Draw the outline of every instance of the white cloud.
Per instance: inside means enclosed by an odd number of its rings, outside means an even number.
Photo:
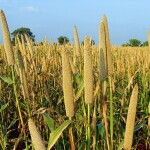
[[[22,11],[30,13],[35,13],[39,12],[39,9],[32,6],[29,6],[21,8],[21,12]]]

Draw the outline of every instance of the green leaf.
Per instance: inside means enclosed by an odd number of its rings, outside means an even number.
[[[137,124],[134,128],[134,132],[137,131],[145,125],[143,124]]]
[[[101,135],[101,138],[104,139],[106,146],[107,144],[106,137],[106,133],[105,128],[103,124],[99,123],[98,125],[97,123],[98,131],[99,135]]]
[[[83,119],[83,115],[79,114],[81,113],[76,113],[76,118],[77,116],[78,120],[82,121]]]
[[[77,101],[81,95],[82,92],[84,88],[84,81],[82,79],[82,82],[81,82],[78,90],[75,97],[75,101]]]
[[[45,113],[43,115],[44,119],[48,126],[50,131],[52,132],[54,129],[54,120]]]
[[[16,116],[11,122],[7,129],[9,129],[20,119],[16,119]]]
[[[2,105],[0,111],[1,112],[5,110],[7,108],[8,104],[7,102],[6,104]]]
[[[65,128],[66,130],[66,127],[73,121],[70,120],[65,121],[63,124],[62,124],[56,129],[52,132],[50,137],[47,150],[50,150],[57,141],[58,139],[61,135],[64,130]]]
[[[78,82],[79,82],[79,76],[80,78],[79,72],[78,74],[77,72],[73,74],[73,81]]]
[[[106,132],[105,134],[105,128],[103,124],[99,123],[100,124],[97,124],[99,134],[100,134],[103,139],[106,135],[105,136]]]
[[[117,150],[122,150],[124,142],[123,140],[121,143],[120,141],[120,143]]]
[[[5,82],[9,84],[13,84],[14,83],[10,77],[4,77],[0,76],[1,79]]]
[[[58,105],[61,103],[64,97],[63,95],[58,101],[57,104]]]

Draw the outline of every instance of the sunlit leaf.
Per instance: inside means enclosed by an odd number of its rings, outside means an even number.
[[[2,105],[0,109],[0,112],[4,111],[7,107],[8,105],[8,103],[7,103],[3,105]]]
[[[75,101],[77,101],[81,95],[82,92],[84,88],[84,82],[83,80],[80,84],[80,85],[75,97]]]
[[[70,120],[65,121],[63,124],[62,124],[56,129],[52,132],[48,143],[48,147],[47,150],[50,150],[57,141],[58,139],[61,135],[64,130],[65,128],[66,130],[66,127],[73,121]]]
[[[54,130],[54,120],[49,116],[45,113],[43,115],[44,119],[48,126],[51,132]]]
[[[124,142],[123,140],[121,143],[120,141],[120,143],[117,150],[122,150]]]
[[[11,78],[9,77],[4,77],[0,76],[1,79],[5,82],[9,84],[13,84],[13,82]]]

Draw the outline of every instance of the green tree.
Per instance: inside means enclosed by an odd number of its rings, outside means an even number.
[[[34,43],[35,39],[35,35],[33,35],[33,34],[29,28],[25,28],[21,27],[22,28],[19,28],[13,31],[11,34],[13,36],[12,41],[13,46],[15,43],[15,37],[18,35],[19,38],[21,38],[21,34],[24,35],[25,34],[30,38],[31,38]]]
[[[143,42],[140,46],[144,47],[142,46],[148,46],[148,44],[149,46],[148,41]]]
[[[129,43],[132,47],[136,47],[140,46],[141,43],[142,42],[136,39],[131,39],[130,38]]]
[[[127,44],[122,44],[122,46],[127,47],[127,46],[131,46],[130,43],[125,43]]]
[[[60,36],[58,39],[58,43],[61,45],[68,43],[69,43],[69,39],[68,38],[64,36]]]

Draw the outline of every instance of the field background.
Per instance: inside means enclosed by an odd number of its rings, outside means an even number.
[[[67,119],[65,110],[63,93],[62,68],[62,50],[63,48],[67,49],[69,55],[69,59],[73,76],[73,91],[75,103],[75,114],[73,118],[72,133],[73,133],[75,145],[77,149],[85,149],[87,141],[86,133],[87,115],[87,106],[84,99],[84,74],[83,69],[84,63],[83,59],[84,45],[80,46],[80,56],[75,59],[74,55],[75,49],[75,45],[65,44],[67,45],[59,45],[51,43],[44,39],[42,44],[33,45],[31,41],[29,45],[24,45],[21,43],[17,42],[13,49],[15,56],[15,68],[14,72],[16,89],[23,121],[25,126],[22,131],[20,118],[18,112],[12,80],[12,71],[7,62],[3,45],[0,46],[0,107],[0,142],[1,148],[11,149],[15,145],[21,148],[31,149],[33,147],[27,124],[28,118],[31,116],[40,132],[45,144],[47,145],[51,132],[44,118],[44,114],[50,116],[54,128],[58,127]],[[150,51],[148,47],[131,47],[111,46],[113,75],[112,76],[112,83],[113,115],[113,146],[116,150],[122,141],[123,142],[128,108],[132,91],[135,84],[138,84],[139,89],[133,141],[133,149],[140,147],[144,148],[148,147],[149,141],[150,139],[148,135],[148,108],[150,97],[150,58],[149,60]],[[94,139],[93,135],[96,135],[96,149],[106,149],[106,137],[104,124],[103,111],[102,113],[99,85],[99,50],[98,46],[91,45],[92,53],[92,61],[94,81],[94,100],[90,107],[91,107],[91,150]],[[29,97],[25,99],[23,94],[21,81],[19,75],[19,70],[17,54],[16,55],[18,49],[20,49],[24,63],[26,82],[29,93]],[[66,128],[55,145],[55,149],[70,149],[70,143],[67,129]],[[106,94],[107,113],[108,125],[110,121],[110,92],[109,90],[110,86],[106,79],[106,88],[105,86]],[[92,126],[94,116],[96,113],[96,134]],[[109,126],[108,129],[110,133]]]

